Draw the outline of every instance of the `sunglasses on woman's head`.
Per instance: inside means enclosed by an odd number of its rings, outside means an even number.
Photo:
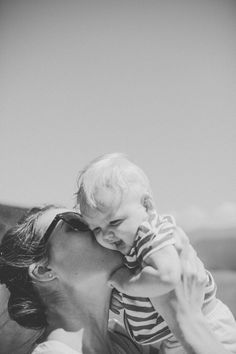
[[[46,243],[51,235],[56,226],[60,220],[68,224],[75,230],[84,232],[89,231],[90,231],[89,226],[83,221],[82,220],[81,215],[75,212],[64,212],[56,215],[49,226],[41,240],[40,243]]]

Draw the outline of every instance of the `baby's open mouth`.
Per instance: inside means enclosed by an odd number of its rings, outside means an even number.
[[[130,247],[122,240],[118,240],[120,241],[116,241],[112,243],[115,246],[117,250],[118,251],[125,255],[127,255],[129,252],[131,247]]]
[[[121,244],[125,243],[121,240],[119,240],[113,243],[116,247],[119,247],[123,245]]]

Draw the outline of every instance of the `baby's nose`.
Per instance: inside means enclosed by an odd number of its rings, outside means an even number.
[[[112,232],[108,232],[103,234],[103,239],[108,242],[113,242],[116,238],[115,234]]]

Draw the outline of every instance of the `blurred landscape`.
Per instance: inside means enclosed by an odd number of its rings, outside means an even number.
[[[187,232],[193,245],[202,261],[204,262],[206,268],[212,272],[216,281],[218,289],[218,298],[226,303],[236,318],[236,259],[235,255],[236,247],[236,228],[233,227],[225,228],[200,228]],[[9,319],[7,309],[8,292],[4,285],[0,285],[0,354],[23,354],[30,353],[33,344],[38,335],[36,331],[23,329],[14,322]],[[27,212],[27,208],[0,204],[0,240],[7,229],[13,225]],[[4,343],[4,350],[3,348],[1,343]]]

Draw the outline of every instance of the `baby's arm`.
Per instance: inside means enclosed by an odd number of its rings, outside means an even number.
[[[174,245],[170,244],[154,251],[146,257],[142,270],[138,273],[134,275],[127,267],[123,267],[116,271],[109,282],[119,291],[131,296],[150,297],[156,297],[165,294],[174,289],[180,278],[181,270],[179,257]]]

